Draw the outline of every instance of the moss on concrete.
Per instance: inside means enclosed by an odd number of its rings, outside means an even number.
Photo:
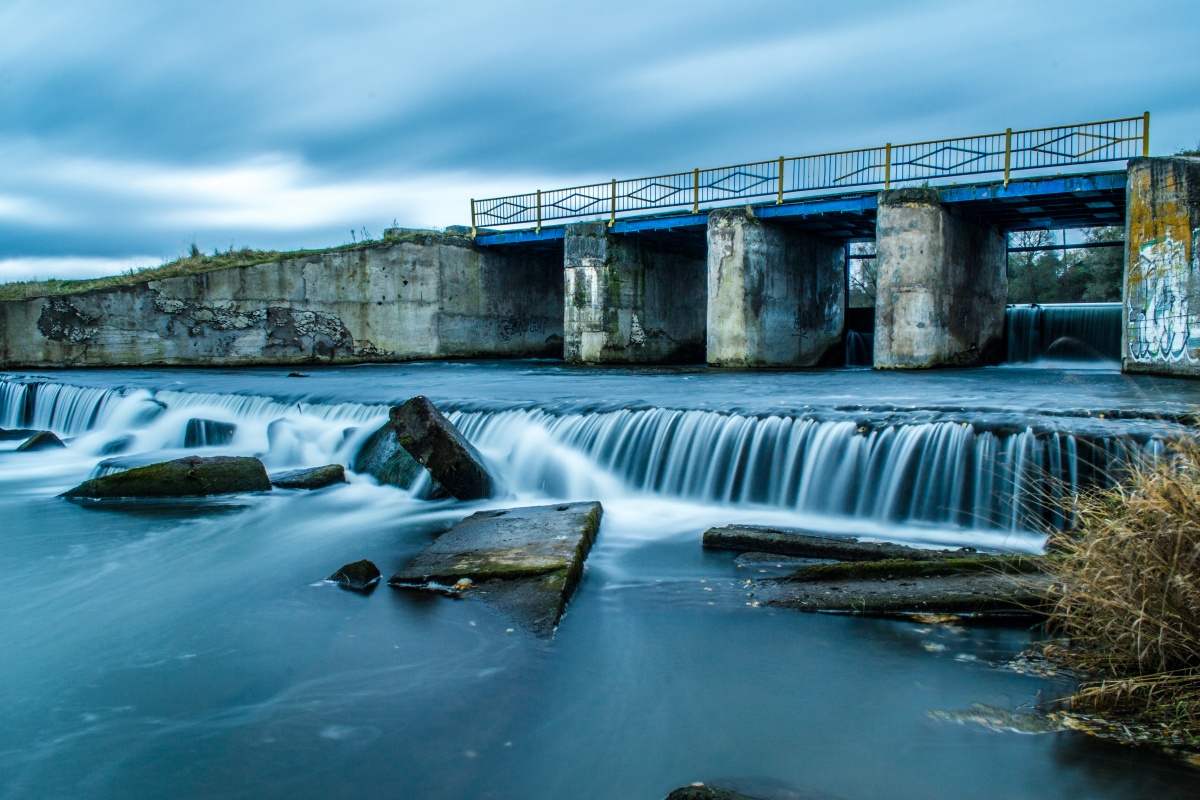
[[[271,485],[262,462],[256,458],[219,456],[210,458],[193,456],[144,466],[91,479],[60,496],[71,499],[146,498],[191,497],[248,492],[271,491]]]
[[[1008,574],[1026,574],[1040,571],[1044,560],[1033,556],[984,556],[963,558],[946,558],[929,561],[916,561],[908,559],[890,559],[874,561],[808,565],[800,568],[786,578],[791,581],[835,581],[904,578],[929,578],[971,573],[990,572]]]

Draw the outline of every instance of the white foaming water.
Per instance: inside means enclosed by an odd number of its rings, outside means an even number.
[[[1080,485],[1103,481],[1136,454],[1157,452],[1162,442],[1137,443],[1119,436],[1083,437],[1067,432],[1024,429],[996,433],[959,421],[911,421],[871,427],[847,420],[784,416],[756,416],[658,408],[586,413],[557,413],[536,409],[453,412],[449,416],[488,459],[505,493],[522,501],[599,499],[620,518],[620,507],[655,508],[658,516],[680,523],[660,528],[681,531],[702,521],[807,525],[827,530],[932,543],[1027,549],[1039,547],[1041,536],[1023,533],[1063,525],[1057,501]],[[0,418],[7,427],[45,428],[73,438],[67,451],[49,451],[3,469],[36,469],[61,483],[122,467],[103,467],[103,460],[115,454],[158,460],[198,452],[258,455],[271,470],[335,463],[350,465],[366,438],[387,418],[385,405],[284,403],[258,396],[138,390],[123,391],[0,381]],[[236,424],[232,440],[219,447],[185,447],[185,429],[193,418]]]

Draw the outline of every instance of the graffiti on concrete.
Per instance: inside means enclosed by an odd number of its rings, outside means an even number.
[[[1197,251],[1200,235],[1199,230],[1193,239],[1190,260],[1187,251],[1187,243],[1168,236],[1145,242],[1140,248],[1135,262],[1131,263],[1128,285],[1128,356],[1135,362],[1172,362],[1193,363],[1200,362],[1200,255]]]

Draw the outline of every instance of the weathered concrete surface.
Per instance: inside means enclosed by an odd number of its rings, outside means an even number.
[[[361,560],[344,565],[327,579],[345,589],[361,592],[370,592],[378,583],[382,575],[376,565],[368,560]]]
[[[40,431],[30,437],[16,448],[15,452],[32,452],[53,449],[61,449],[65,448],[65,444],[51,431]]]
[[[766,366],[842,366],[843,359],[845,261],[843,244],[758,220],[745,209],[722,209],[710,212],[707,231],[707,360],[710,365],[743,367]]]
[[[877,222],[877,281],[874,368],[919,368],[976,365],[998,359],[1002,344],[1007,287],[1005,237],[995,228],[942,207],[936,190],[916,188],[880,192]]]
[[[427,589],[444,592],[450,590],[488,602],[524,626],[543,636],[551,634],[581,577],[584,563],[598,530],[603,508],[596,502],[478,512],[455,525],[389,579],[389,584],[397,587]]]
[[[381,483],[404,489],[409,489],[424,469],[401,444],[395,429],[389,420],[371,435],[357,453],[352,467],[355,472],[372,476]]]
[[[270,476],[271,484],[275,487],[285,489],[315,490],[337,484],[346,482],[344,465],[339,464],[332,464],[323,466],[293,470],[275,474]]]
[[[702,363],[705,343],[704,273],[704,256],[638,238],[637,235],[611,235],[603,221],[567,225],[564,246],[564,358],[572,363]]]
[[[75,499],[144,498],[190,497],[272,490],[263,463],[256,458],[219,456],[208,458],[191,456],[175,460],[137,467],[91,479],[64,493],[60,497]]]
[[[1041,573],[1007,573],[985,571],[944,575],[912,576],[889,575],[842,580],[793,578],[759,580],[754,582],[751,596],[761,604],[812,612],[836,612],[869,615],[883,615],[927,613],[976,614],[1028,614],[1046,606],[1053,579]]]
[[[1200,376],[1200,157],[1135,158],[1128,164],[1125,270],[1123,296],[1126,323],[1122,333],[1122,362],[1124,371]]]
[[[422,396],[417,396],[390,410],[389,423],[395,432],[396,440],[414,459],[427,469],[434,480],[458,500],[474,500],[489,497],[493,490],[493,481],[478,451],[428,399]]]
[[[63,296],[0,303],[0,367],[98,366],[184,364],[220,365],[397,361],[426,358],[557,356],[561,354],[563,293],[561,256],[555,251],[477,249],[467,237],[415,232],[389,241],[287,260]]]
[[[857,538],[836,536],[795,529],[781,529],[758,526],[729,525],[707,529],[701,539],[704,548],[748,552],[772,553],[787,556],[816,559],[832,559],[842,561],[877,561],[887,559],[902,559],[927,562],[934,559],[979,557],[974,550],[967,548],[955,550],[930,550],[889,543],[860,542]]]

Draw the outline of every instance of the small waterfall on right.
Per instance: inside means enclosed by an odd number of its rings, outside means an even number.
[[[1071,303],[1057,304],[1009,306],[1006,310],[1005,322],[1008,362],[1034,362],[1039,360],[1104,361],[1120,361],[1122,303]]]

